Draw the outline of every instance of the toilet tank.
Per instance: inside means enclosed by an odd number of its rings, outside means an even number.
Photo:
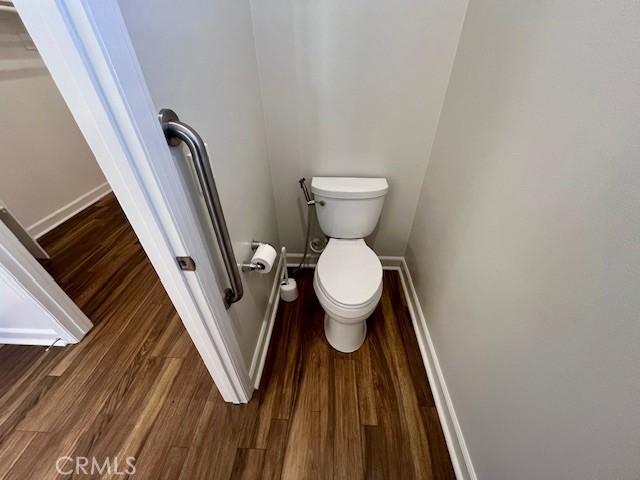
[[[363,238],[372,233],[379,219],[385,196],[388,190],[388,184],[385,178],[326,177],[312,177],[311,188],[316,204],[317,219],[323,232],[327,237],[348,239]]]

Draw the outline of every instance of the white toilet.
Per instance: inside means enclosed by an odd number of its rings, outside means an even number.
[[[382,266],[375,252],[365,244],[364,238],[372,233],[379,219],[388,186],[386,178],[313,177],[310,187],[314,196],[318,221],[322,230],[330,239],[318,261],[314,277],[314,290],[325,312],[325,334],[328,341],[336,350],[347,353],[355,351],[362,345],[366,336],[366,320],[376,308],[382,293]]]

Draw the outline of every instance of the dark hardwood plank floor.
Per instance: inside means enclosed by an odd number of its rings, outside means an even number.
[[[52,258],[44,266],[96,325],[80,344],[46,351],[41,347],[0,346],[0,479],[90,478],[81,472],[63,476],[55,471],[58,457],[95,457],[101,464],[117,456],[123,471],[126,457],[135,457],[136,472],[130,479],[303,479],[307,478],[454,479],[454,475],[397,274],[385,271],[383,298],[368,323],[368,338],[360,350],[348,356],[330,349],[323,336],[323,312],[312,290],[312,269],[298,273],[300,299],[279,308],[261,386],[248,405],[225,405],[113,195],[109,195],[46,235],[41,242]]]

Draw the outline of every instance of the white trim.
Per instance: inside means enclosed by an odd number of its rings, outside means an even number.
[[[387,270],[397,270],[401,269],[404,258],[400,256],[378,256],[384,269]],[[287,267],[293,268],[297,267],[302,259],[303,254],[299,253],[287,253]],[[304,263],[303,268],[315,268],[318,259],[320,255],[315,253],[311,253],[307,255],[306,263]]]
[[[280,299],[280,282],[282,275],[282,270],[285,260],[281,254],[274,278],[269,300],[265,313],[261,329],[251,363],[249,374],[255,389],[258,389],[266,360],[268,350],[278,308]]]
[[[107,181],[80,196],[53,212],[33,224],[26,229],[30,236],[37,239],[44,235],[70,218],[80,212],[112,191]]]
[[[188,193],[180,180],[180,171],[170,151],[157,118],[157,112],[152,100],[116,0],[15,0],[15,6],[86,140],[172,301],[224,400],[233,403],[246,403],[251,397],[253,387],[221,295],[223,289],[213,269],[212,253],[190,206]],[[175,256],[191,255],[199,266],[195,272],[184,272],[179,269]]]
[[[403,257],[399,256],[379,256],[379,258],[383,267],[383,270],[400,270],[402,267]]]
[[[56,340],[60,338],[58,334],[53,330],[47,329],[15,328],[0,328],[0,344],[34,345],[51,346]],[[55,346],[66,346],[67,342],[62,339],[55,343]]]
[[[299,264],[302,259],[303,255],[302,253],[287,253],[286,257],[287,263],[287,267],[294,268],[298,267]],[[307,256],[306,262],[303,266],[303,268],[315,268],[319,254],[313,253],[308,253]]]
[[[396,256],[378,256],[385,270],[394,270],[399,272],[403,290],[427,375],[451,460],[458,480],[478,480],[456,415],[451,397],[448,391],[444,377],[428,328],[408,267],[404,257]],[[287,265],[291,267],[297,267],[303,255],[299,253],[289,253],[287,257]],[[304,268],[315,268],[319,255],[315,254],[305,262]]]
[[[421,353],[431,388],[453,466],[458,480],[478,480],[475,472],[451,398],[444,377],[413,282],[406,261],[402,258],[402,265],[399,269],[401,281]]]
[[[52,330],[55,334],[54,338],[61,337],[65,343],[78,343],[93,326],[91,322],[28,251],[4,223],[0,222],[0,276],[4,277],[14,289],[34,303],[51,318]],[[15,341],[5,343],[17,343]]]
[[[48,259],[50,258],[46,251],[39,244],[29,233],[7,207],[0,202],[0,219],[16,237],[22,244],[35,258],[42,259]]]

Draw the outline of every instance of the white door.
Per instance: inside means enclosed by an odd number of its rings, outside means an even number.
[[[237,263],[250,260],[252,239],[277,245],[276,221],[267,155],[249,0],[40,0],[18,0],[14,3],[77,122],[171,298],[224,398],[233,402],[247,402],[259,377],[266,351],[276,304],[276,268],[271,274],[241,273],[245,296],[227,309],[222,298],[230,282],[202,195],[184,146],[169,148],[157,116],[161,108],[171,108],[207,142],[213,172]],[[182,271],[175,257],[192,257],[196,271]]]
[[[252,255],[250,244],[254,240],[277,244],[276,218],[268,159],[249,0],[161,0],[117,0],[145,79],[156,112],[163,108],[170,108],[199,133],[208,146],[211,162],[237,262],[248,262]],[[273,283],[273,274],[267,276],[254,273],[241,273],[245,296],[228,310],[231,325],[243,358],[254,377],[261,349],[257,348],[262,327],[266,325],[265,316]],[[197,217],[215,261],[219,250],[195,179],[182,152],[174,148],[174,161],[181,169],[183,188],[190,193],[190,209]],[[220,278],[221,289],[229,285],[224,267],[217,261],[213,272]]]
[[[90,321],[27,250],[4,223],[0,221],[0,344],[43,345],[52,345],[61,346],[80,341],[93,326]]]

